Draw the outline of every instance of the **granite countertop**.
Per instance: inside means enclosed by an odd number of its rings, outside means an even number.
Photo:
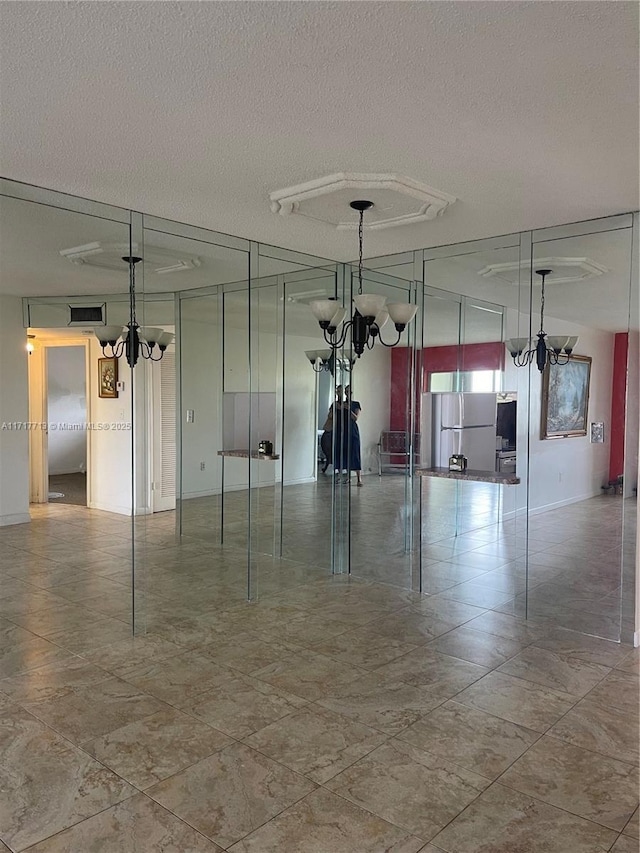
[[[258,451],[251,451],[247,449],[232,449],[230,450],[218,450],[217,455],[226,457],[245,458],[257,459],[266,461],[277,460],[281,457],[277,454],[265,454]]]
[[[442,467],[436,468],[415,468],[415,476],[443,478],[455,480],[478,481],[503,485],[514,485],[520,483],[520,478],[514,473],[506,473],[468,469],[465,471],[450,471],[448,468]]]

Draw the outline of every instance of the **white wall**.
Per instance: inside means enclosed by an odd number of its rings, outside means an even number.
[[[50,426],[48,436],[48,453],[49,475],[57,475],[86,471],[87,456],[86,447],[86,392],[85,385],[86,371],[84,347],[76,346],[47,347],[47,387],[48,419]],[[60,424],[79,427],[78,429],[60,428]]]
[[[0,295],[0,513],[0,526],[21,523],[30,521],[29,510],[29,432],[25,429],[9,429],[3,427],[10,422],[28,422],[28,401],[27,336],[23,324],[21,298]]]
[[[98,397],[98,359],[103,356],[98,340],[92,337],[89,348],[90,360],[88,404],[88,420],[92,428],[87,432],[90,449],[90,492],[88,499],[88,507],[127,515],[131,514],[132,502],[132,437],[131,372],[124,358],[119,359],[118,367],[119,379],[125,382],[125,388],[116,399]]]

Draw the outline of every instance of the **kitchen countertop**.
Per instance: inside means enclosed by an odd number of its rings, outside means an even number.
[[[441,467],[436,468],[415,468],[415,475],[423,477],[432,477],[456,480],[477,481],[505,485],[515,485],[520,483],[520,478],[514,473],[504,473],[492,471],[485,471],[469,469],[465,471],[451,471],[447,468]]]
[[[243,458],[249,458],[267,461],[272,460],[276,460],[280,458],[278,454],[265,454],[258,451],[251,451],[247,449],[232,449],[230,450],[218,450],[217,455],[226,457]]]

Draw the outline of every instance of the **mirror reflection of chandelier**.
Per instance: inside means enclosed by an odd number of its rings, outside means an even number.
[[[161,360],[168,345],[172,342],[174,335],[160,328],[150,327],[141,328],[138,324],[136,318],[135,289],[135,265],[142,261],[142,257],[130,256],[125,256],[121,259],[129,265],[129,321],[125,327],[119,326],[105,326],[94,330],[99,341],[104,355],[109,358],[121,358],[124,354],[130,367],[134,367],[140,357],[153,361]],[[154,351],[157,345],[157,356]]]
[[[535,347],[527,348],[531,341],[527,338],[512,338],[505,342],[516,367],[524,367],[530,365],[535,358],[536,364],[540,372],[543,372],[547,363],[555,365],[565,365],[569,362],[571,354],[578,340],[578,336],[547,336],[544,330],[545,278],[553,272],[549,269],[536,270],[536,274],[540,276],[542,281],[541,292],[540,330],[537,334],[538,341]]]
[[[350,372],[354,363],[355,359],[350,359],[346,357],[341,357],[336,355],[335,351],[330,349],[324,350],[305,351],[305,355],[312,365],[314,372],[319,373],[326,371],[334,375],[337,367],[343,371]]]
[[[363,354],[365,348],[372,349],[378,339],[383,346],[393,347],[399,344],[402,332],[415,316],[418,306],[410,303],[386,303],[386,297],[376,294],[362,293],[363,254],[363,225],[364,211],[372,209],[373,203],[366,200],[357,200],[350,203],[351,208],[359,212],[359,244],[358,293],[353,298],[354,308],[352,317],[345,322],[347,310],[334,299],[315,300],[310,302],[310,307],[323,332],[325,341],[334,351],[345,346],[350,330],[352,347],[358,358]],[[398,339],[388,343],[382,339],[381,329],[389,319],[394,323]]]

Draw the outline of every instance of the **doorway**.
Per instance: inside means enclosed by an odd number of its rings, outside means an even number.
[[[86,376],[86,348],[80,345],[46,347],[46,403],[48,416],[47,421],[47,446],[48,502],[87,506],[87,399]]]
[[[66,338],[60,330],[30,330],[32,346],[29,357],[29,417],[30,503],[60,503],[87,507],[91,495],[88,433],[89,341],[76,336]]]

